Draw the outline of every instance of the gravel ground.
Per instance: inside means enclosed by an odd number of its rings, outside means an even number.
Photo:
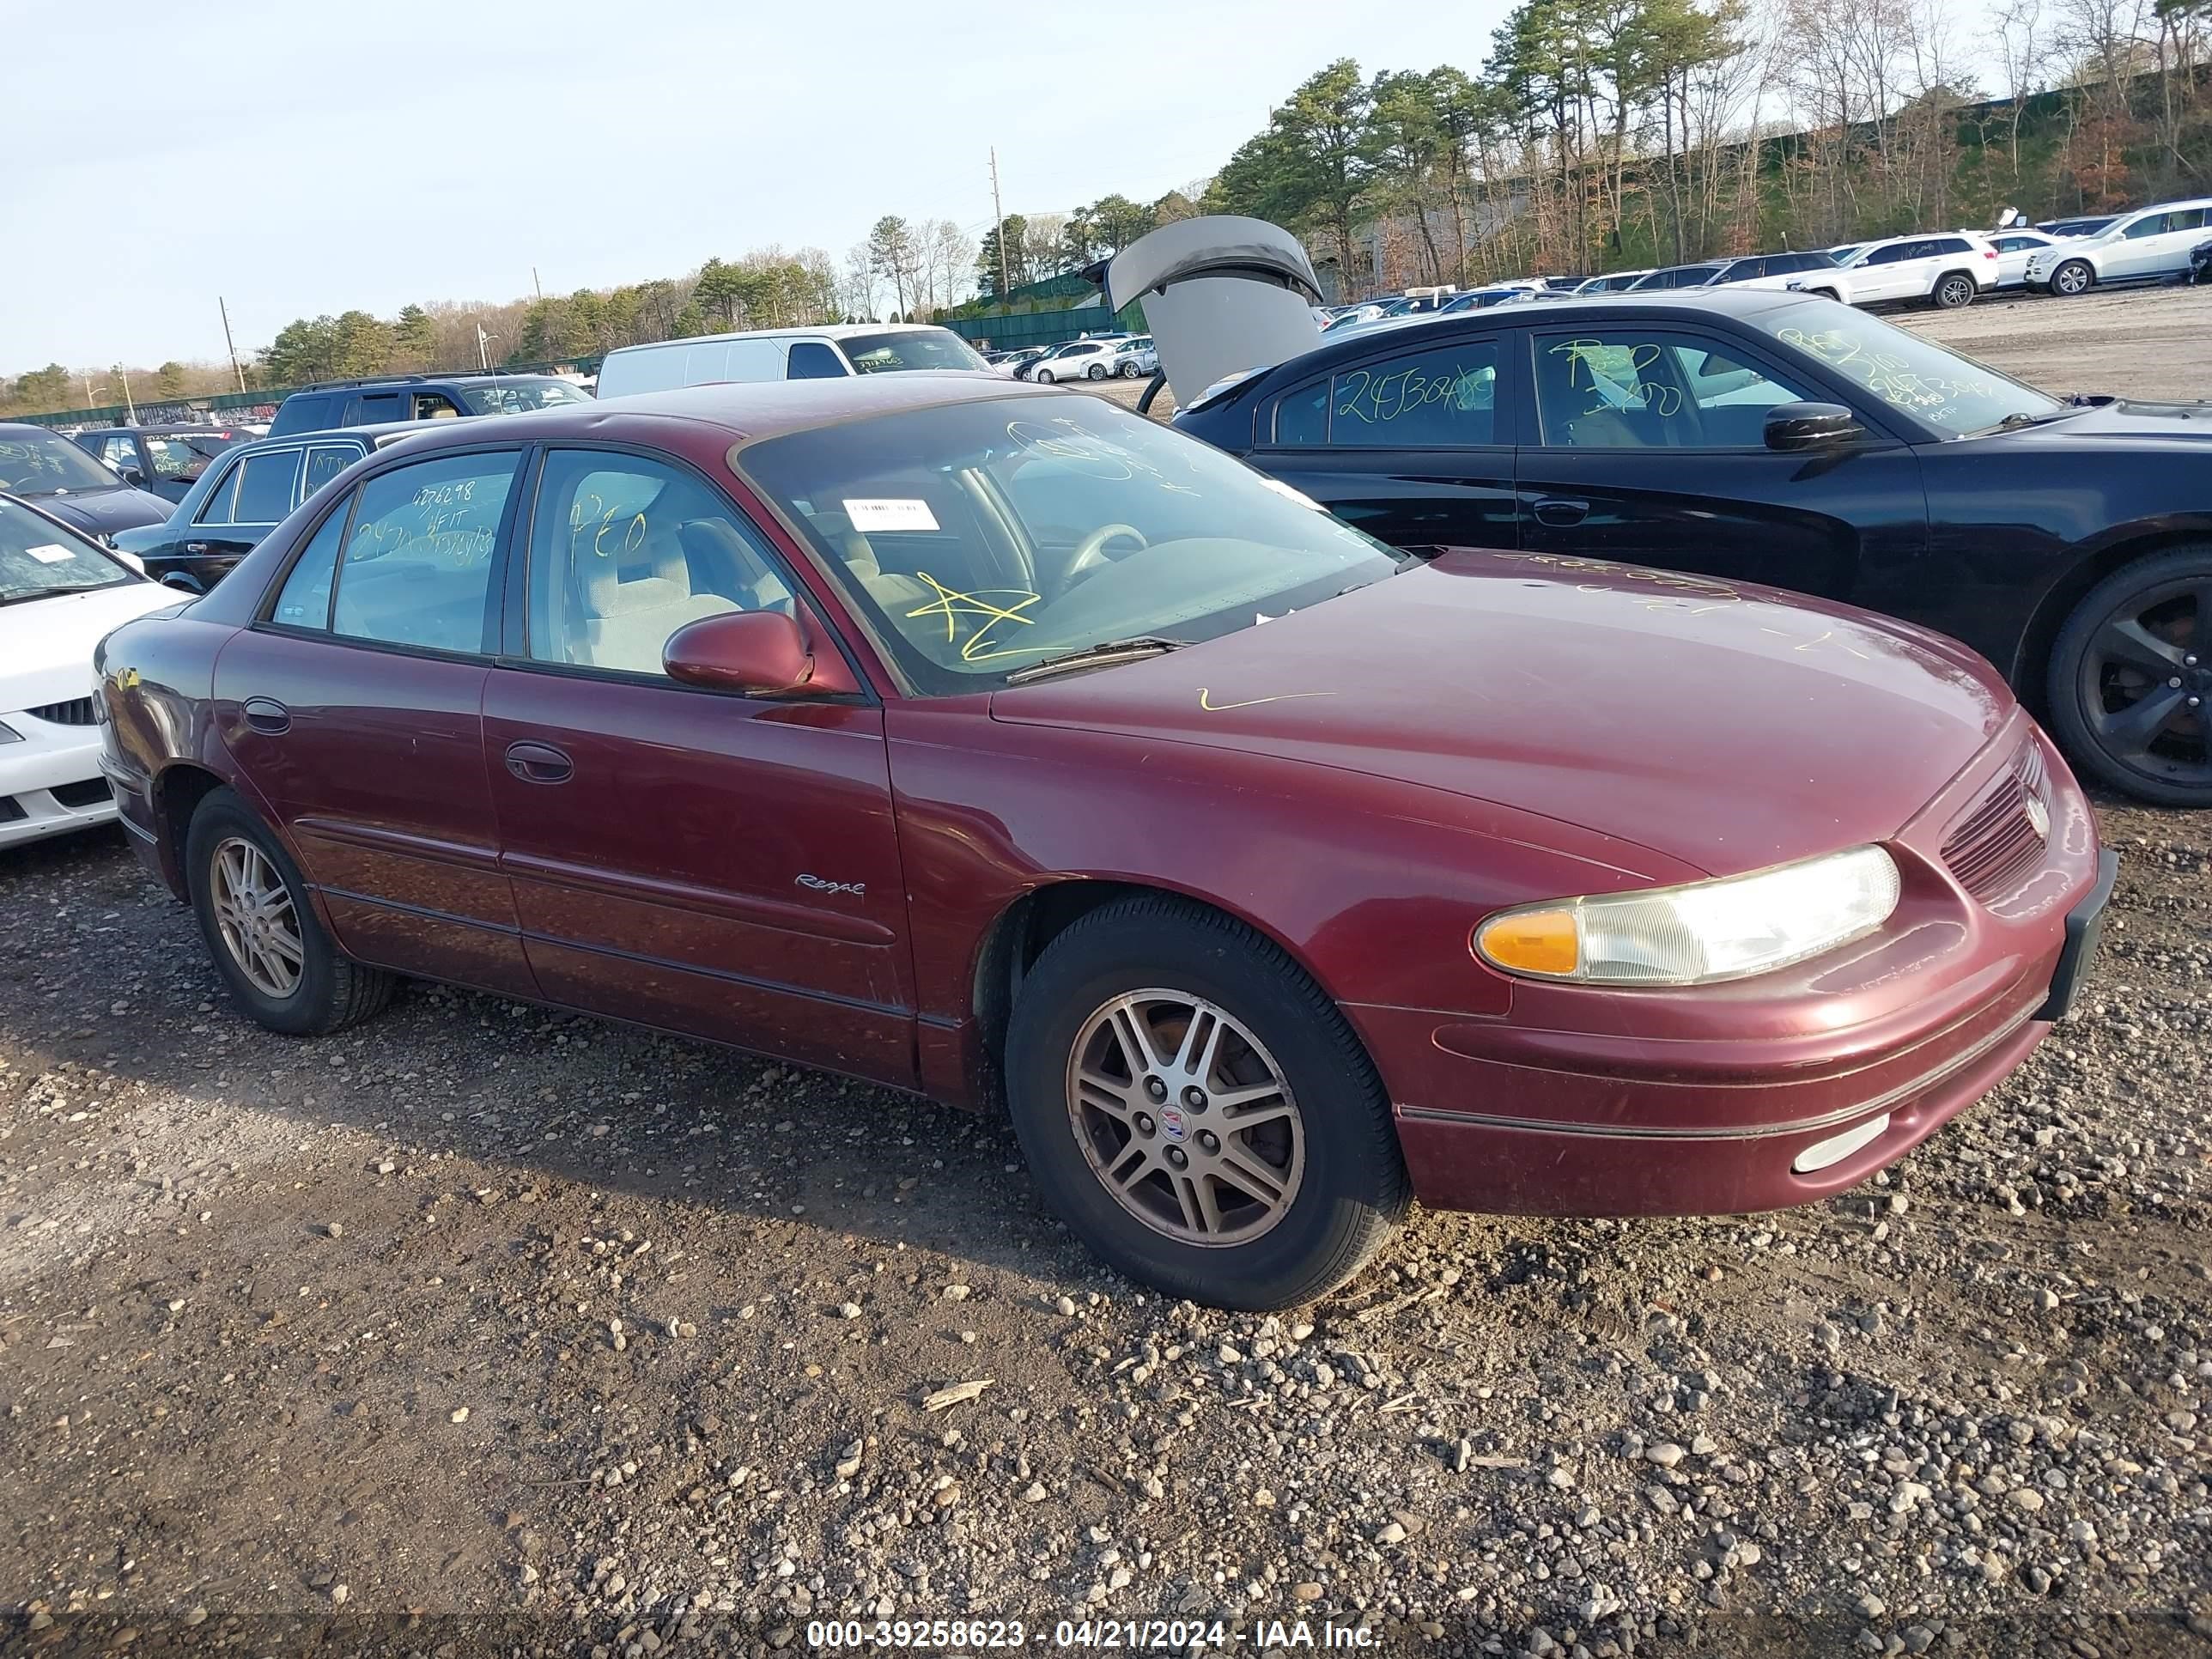
[[[2125,862],[2087,1006],[2001,1089],[1877,1182],[1819,1208],[1743,1219],[1549,1223],[1423,1213],[1352,1286],[1294,1317],[1229,1316],[1150,1297],[1103,1271],[1039,1209],[1006,1127],[834,1079],[468,994],[412,987],[385,1018],[343,1037],[300,1043],[250,1027],[224,1004],[187,914],[146,881],[112,834],[0,855],[0,1650],[806,1651],[810,1620],[1018,1619],[1047,1648],[1060,1620],[1190,1619],[1252,1655],[1352,1627],[1387,1654],[2212,1653],[2212,1141],[2203,1107],[2212,1023],[2212,817],[2105,804],[2102,823]]]

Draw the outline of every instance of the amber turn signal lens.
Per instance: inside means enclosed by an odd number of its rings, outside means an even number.
[[[1577,927],[1573,913],[1567,908],[1519,912],[1501,915],[1481,926],[1474,939],[1478,954],[1498,966],[1514,971],[1562,976],[1574,975],[1579,964]]]

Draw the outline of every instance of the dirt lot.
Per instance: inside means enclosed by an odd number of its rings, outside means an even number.
[[[1005,1127],[814,1074],[478,996],[415,987],[381,1021],[342,1038],[298,1043],[249,1027],[224,1005],[191,921],[107,835],[0,856],[0,1650],[139,1651],[806,1650],[814,1618],[1021,1620],[1041,1648],[1062,1619],[1215,1619],[1242,1653],[1357,1625],[1382,1653],[2157,1654],[2212,1652],[2212,1145],[2203,1104],[2212,1046],[2212,817],[2106,805],[2102,822],[2126,860],[2089,1006],[2006,1085],[1880,1182],[1819,1209],[1736,1220],[1546,1224],[1425,1213],[1345,1293],[1280,1321],[1168,1306],[1103,1272],[1039,1211]],[[2203,299],[2159,295],[1975,309],[1941,331],[2054,386],[2181,392],[2212,356]],[[2021,319],[2049,314],[2083,331],[2024,340]],[[928,1411],[933,1390],[988,1380],[978,1397]],[[2146,361],[2087,380],[2117,340]]]

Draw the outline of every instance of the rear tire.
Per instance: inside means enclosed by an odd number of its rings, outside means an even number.
[[[397,980],[386,972],[355,963],[340,952],[314,911],[304,878],[283,845],[237,793],[226,787],[210,792],[195,810],[186,839],[185,867],[190,896],[208,951],[232,998],[256,1023],[286,1035],[314,1036],[336,1031],[380,1012],[391,999]],[[260,902],[246,901],[244,892],[252,887],[266,887]]]
[[[1080,919],[1051,943],[1022,985],[1009,1024],[1006,1073],[1012,1119],[1045,1202],[1097,1254],[1126,1275],[1170,1296],[1239,1310],[1269,1310],[1313,1300],[1352,1276],[1395,1228],[1408,1204],[1408,1183],[1387,1095],[1363,1048],[1336,1005],[1277,946],[1232,919],[1182,901],[1149,895],[1111,902]],[[1182,1069],[1165,1055],[1194,1030],[1206,1035],[1207,1058]],[[1158,1043],[1139,1065],[1132,1045]],[[1142,1030],[1116,1023],[1133,1007]],[[1233,1159],[1240,1170],[1214,1176]]]
[[[1094,362],[1089,366],[1085,372],[1087,379],[1095,381],[1101,381],[1108,376],[1104,365]]]
[[[1977,284],[1972,274],[1961,271],[1947,272],[1938,278],[1931,291],[1930,299],[1933,306],[1941,310],[1962,308],[1971,304],[1977,295]]]
[[[2128,564],[2099,583],[2076,605],[2054,643],[2046,687],[2051,725],[2078,770],[2139,799],[2170,806],[2212,808],[2212,544],[2200,541]]]
[[[2086,260],[2070,259],[2063,263],[2053,270],[2050,282],[2050,291],[2055,295],[2069,297],[2085,293],[2094,285],[2097,277],[2094,268]]]

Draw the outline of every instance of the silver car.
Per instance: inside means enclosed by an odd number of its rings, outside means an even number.
[[[1134,337],[1121,342],[1115,349],[1109,365],[1110,372],[1117,378],[1135,378],[1152,375],[1158,370],[1158,355],[1151,335]]]

